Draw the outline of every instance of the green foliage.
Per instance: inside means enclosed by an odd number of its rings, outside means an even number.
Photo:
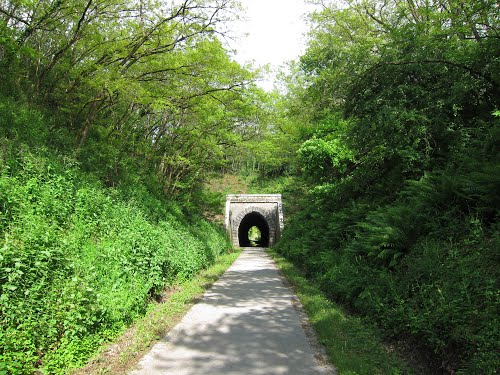
[[[229,246],[220,230],[196,216],[193,198],[207,171],[224,165],[226,149],[241,141],[238,128],[251,129],[245,125],[260,105],[260,92],[252,82],[256,75],[233,62],[216,35],[220,24],[233,16],[234,2],[187,1],[159,4],[153,1],[141,1],[140,6],[131,1],[67,2],[42,0],[37,2],[0,2],[0,289],[0,362],[8,373],[63,373],[84,363],[102,342],[114,337],[146,310],[149,301],[159,298],[165,286],[188,279],[215,260]]]
[[[25,134],[25,138],[36,139],[43,137],[59,148],[75,150],[77,159],[85,170],[90,171],[108,186],[116,186],[126,180],[133,185],[137,180],[152,180],[151,185],[159,185],[167,195],[189,195],[204,179],[204,171],[221,168],[227,161],[226,154],[248,136],[254,134],[257,114],[264,101],[263,93],[253,82],[257,75],[234,62],[217,36],[221,34],[221,24],[234,17],[239,6],[232,1],[184,1],[160,4],[154,1],[144,1],[138,6],[132,1],[103,0],[98,3],[71,1],[66,3],[45,0],[36,2],[0,2],[0,68],[1,93],[44,106],[49,114],[58,119],[42,131]]]
[[[147,314],[137,320],[130,329],[125,332],[114,344],[117,348],[118,354],[110,357],[106,350],[102,351],[82,368],[75,373],[124,373],[134,367],[137,362],[142,356],[164,333],[169,331],[189,310],[195,301],[201,298],[206,289],[220,277],[239,255],[239,250],[234,251],[221,255],[214,264],[191,279],[178,284],[168,299],[168,303],[159,303],[150,305]]]
[[[327,118],[317,125],[312,137],[303,142],[297,152],[299,161],[305,176],[316,183],[330,181],[334,178],[340,178],[348,173],[354,162],[354,152],[347,147],[345,141],[342,137],[350,124],[346,121],[339,118]]]
[[[418,181],[414,181],[401,191],[398,198],[392,203],[379,206],[371,204],[346,206],[328,212],[322,204],[316,204],[293,218],[288,224],[278,249],[297,263],[334,299],[345,303],[382,326],[390,337],[410,336],[423,347],[430,348],[434,356],[441,359],[449,368],[461,368],[465,371],[492,373],[497,367],[499,360],[494,347],[500,335],[497,310],[500,302],[498,292],[500,275],[494,265],[498,263],[498,203],[496,193],[500,186],[497,170],[491,163],[465,163],[458,168],[427,175]]]
[[[498,295],[500,275],[497,271],[500,205],[498,103],[500,82],[498,74],[498,19],[494,1],[438,2],[386,2],[370,1],[322,2],[323,8],[310,16],[313,23],[308,49],[288,82],[299,81],[300,85],[291,84],[287,100],[291,122],[301,121],[301,144],[297,148],[296,190],[291,199],[297,202],[296,211],[288,221],[278,249],[302,268],[307,276],[313,278],[330,297],[345,304],[382,327],[388,337],[406,340],[426,353],[434,369],[451,373],[496,373],[500,360],[495,347],[499,340]]]
[[[325,348],[330,361],[341,374],[410,374],[414,372],[393,352],[389,352],[382,342],[380,334],[376,329],[359,318],[347,313],[338,305],[329,300],[318,288],[304,277],[296,267],[284,258],[272,252],[273,257],[281,270],[293,286],[321,343]]]
[[[183,1],[170,4],[142,1],[140,6],[123,1],[79,2],[0,2],[0,242],[1,372],[28,373],[41,368],[52,374],[81,364],[101,341],[109,339],[144,312],[149,299],[157,298],[163,285],[186,279],[213,261],[225,244],[220,233],[195,215],[186,216],[178,204],[191,213],[195,207],[214,212],[220,209],[224,191],[205,193],[200,187],[208,171],[242,172],[251,183],[250,191],[286,193],[287,228],[279,248],[321,286],[330,297],[344,303],[383,327],[388,336],[418,342],[442,371],[492,374],[498,367],[498,272],[499,162],[499,121],[500,53],[497,1],[402,1],[356,0],[343,3],[321,1],[321,10],[311,15],[312,28],[308,49],[297,64],[292,64],[282,92],[266,95],[251,82],[258,76],[233,62],[216,35],[219,23],[231,17],[233,2]]]
[[[32,145],[38,145],[47,143],[50,134],[49,129],[51,124],[40,111],[35,110],[25,106],[17,108],[18,104],[13,100],[0,95],[0,137],[3,139],[11,139],[21,140]]]
[[[82,173],[77,161],[73,157],[57,155],[45,148],[29,147],[22,141],[26,138],[39,142],[29,135],[48,124],[38,111],[2,103],[1,110],[8,115],[1,120],[14,121],[12,128],[2,127],[3,135],[13,139],[2,139],[0,143],[0,297],[0,362],[10,374],[27,374],[39,371],[52,374],[65,373],[70,369],[83,365],[102,343],[112,339],[135,320],[146,312],[149,302],[159,298],[164,287],[188,279],[212,263],[229,246],[221,230],[194,215],[189,221],[183,217],[181,209],[177,205],[149,192],[145,186],[138,183],[133,187],[126,185],[115,188],[105,188],[94,176]],[[27,131],[17,133],[23,124]]]

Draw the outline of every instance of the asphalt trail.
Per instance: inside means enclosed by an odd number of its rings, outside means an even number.
[[[274,375],[280,374],[299,375],[329,374],[331,370],[317,361],[312,348],[302,326],[301,319],[292,302],[297,300],[292,291],[286,287],[273,262],[262,248],[245,248],[236,261],[174,328],[141,360],[137,367],[130,375],[237,375]]]

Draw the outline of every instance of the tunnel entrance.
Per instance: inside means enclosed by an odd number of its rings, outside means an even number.
[[[247,247],[252,246],[272,247],[280,237],[283,229],[283,214],[281,196],[280,194],[230,194],[226,196],[225,227],[228,233],[230,240],[235,247]],[[260,234],[260,239],[258,239],[258,234]]]
[[[242,219],[238,229],[239,246],[244,247],[256,246],[263,247],[269,247],[269,243],[270,233],[269,225],[263,215],[258,212],[250,212]],[[257,231],[252,227],[256,227],[258,232],[260,232],[260,238],[256,237],[253,234]]]

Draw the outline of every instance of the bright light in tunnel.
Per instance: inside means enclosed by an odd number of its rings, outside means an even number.
[[[255,247],[259,245],[261,238],[261,233],[258,227],[257,226],[253,226],[249,229],[248,234],[248,239],[250,240],[250,244]]]

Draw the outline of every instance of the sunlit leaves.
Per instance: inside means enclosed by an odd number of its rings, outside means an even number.
[[[499,366],[495,346],[499,332],[492,333],[491,325],[498,325],[490,290],[493,280],[498,280],[498,272],[489,266],[498,237],[498,146],[497,127],[499,88],[498,6],[492,1],[419,1],[354,0],[345,2],[321,1],[322,9],[313,15],[309,46],[301,61],[298,78],[306,82],[300,86],[292,85],[293,99],[290,113],[303,122],[302,129],[308,129],[297,156],[302,171],[299,182],[307,186],[305,197],[297,194],[302,211],[292,217],[280,245],[284,252],[301,266],[332,298],[339,299],[382,326],[387,334],[397,338],[412,336],[435,354],[436,368],[446,363],[448,371],[489,373]],[[486,325],[474,317],[482,315]]]
[[[74,134],[75,146],[89,168],[93,159],[110,158],[116,172],[127,154],[148,161],[169,194],[181,186],[188,189],[199,179],[201,171],[220,166],[224,159],[224,148],[235,143],[243,132],[247,132],[260,103],[256,101],[255,75],[232,61],[219,38],[224,40],[224,22],[237,16],[238,3],[231,1],[182,0],[173,2],[114,0],[94,0],[66,2],[45,0],[38,3],[0,3],[0,15],[8,26],[4,45],[17,46],[10,61],[6,61],[2,77],[11,86],[22,92],[33,91],[33,101],[48,103],[66,115],[66,128]],[[110,174],[107,178],[112,185],[117,177]],[[26,47],[35,52],[33,56],[25,51]]]
[[[82,172],[75,163],[52,152],[2,145],[0,184],[0,314],[0,373],[21,374],[40,372],[51,374],[67,373],[72,368],[84,365],[103,343],[114,339],[136,318],[144,314],[150,302],[161,297],[164,286],[191,278],[196,272],[212,263],[227,246],[224,235],[212,225],[198,218],[192,217],[189,223],[184,219],[180,208],[171,201],[151,194],[142,182],[137,182],[129,187],[107,189],[92,176]],[[22,114],[22,110],[6,104],[1,113]],[[36,120],[36,112],[24,116],[24,120]],[[35,121],[27,121],[14,126],[30,127]]]

